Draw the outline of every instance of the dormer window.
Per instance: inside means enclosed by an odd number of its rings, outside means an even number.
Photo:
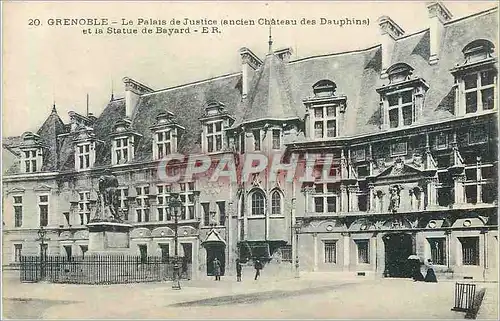
[[[43,151],[39,136],[30,132],[27,132],[22,135],[22,141],[20,146],[21,152],[21,172],[26,173],[32,173],[41,171],[43,158]]]
[[[307,115],[309,119],[307,122],[307,127],[306,131],[309,137],[317,139],[333,138],[339,136],[340,128],[346,107],[346,96],[336,94],[336,84],[329,80],[321,80],[313,85],[313,90],[314,96],[303,100],[307,110]]]
[[[393,128],[411,125],[414,121],[413,104],[413,97],[412,88],[401,92],[393,93],[387,95],[388,106],[389,120],[390,128]]]
[[[95,158],[95,153],[96,143],[99,142],[96,138],[92,128],[81,124],[74,134],[73,138],[75,151],[75,170],[86,170],[94,166]]]
[[[227,112],[223,103],[216,101],[210,101],[205,106],[205,114],[199,119],[203,125],[202,138],[202,150],[207,153],[221,152],[225,149],[227,144],[226,139],[225,129],[229,128],[233,124],[234,120]]]
[[[422,78],[416,78],[412,76],[413,72],[413,68],[405,63],[397,63],[387,69],[389,84],[378,88],[377,91],[380,95],[381,99],[382,121],[382,127],[386,129],[400,128],[412,125],[419,120],[422,115],[423,103],[425,93],[429,87]]]
[[[221,151],[222,149],[223,125],[223,121],[221,120],[219,121],[210,122],[206,124],[207,134],[206,133],[207,139],[207,144],[208,152],[214,152]]]
[[[166,156],[177,152],[177,147],[178,141],[180,134],[186,129],[179,125],[174,119],[173,113],[169,112],[162,112],[157,116],[157,120],[155,124],[150,129],[154,131],[153,138],[153,154],[155,159],[161,159]]]
[[[91,167],[92,166],[91,157],[91,143],[89,142],[84,142],[86,143],[81,143],[77,145],[77,159],[76,157],[77,165],[77,169],[87,169]]]
[[[464,77],[464,85],[465,101],[466,113],[474,113],[483,110],[490,110],[494,108],[495,101],[494,97],[495,83],[495,72],[491,71],[486,71],[476,72],[469,74]]]
[[[465,59],[465,63],[473,63],[479,61],[488,59],[493,57],[494,46],[491,42],[487,40],[480,39],[472,42],[465,46],[462,51],[464,55]]]
[[[34,149],[32,150],[24,150],[23,152],[24,156],[23,158],[24,168],[26,173],[34,172],[38,172],[37,151],[38,150]]]
[[[124,119],[116,122],[114,127],[112,151],[112,165],[124,164],[129,162],[133,159],[135,150],[135,143],[141,136],[141,135],[130,130],[130,125],[131,123],[129,119]]]
[[[462,50],[465,59],[463,63],[456,66],[450,71],[455,77],[455,111],[456,115],[461,116],[491,110],[496,108],[496,88],[497,78],[496,59],[493,55],[494,47],[490,41],[480,39],[470,43]]]
[[[156,148],[157,154],[156,152],[157,159],[161,159],[165,156],[172,154],[172,139],[171,130],[162,130],[164,131],[160,131],[156,132]]]

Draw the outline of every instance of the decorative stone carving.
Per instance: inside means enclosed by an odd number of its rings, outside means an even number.
[[[389,211],[393,213],[397,212],[400,206],[400,191],[403,189],[401,185],[394,185],[389,188],[390,195],[389,210]]]

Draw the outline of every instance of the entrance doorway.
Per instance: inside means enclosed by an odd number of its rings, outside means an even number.
[[[216,257],[221,263],[221,276],[223,276],[225,271],[225,244],[221,242],[210,242],[210,244],[205,244],[206,253],[207,253],[206,257],[207,271],[207,276],[214,276],[214,269],[213,262]]]
[[[412,277],[413,268],[408,258],[410,255],[414,254],[413,243],[413,238],[410,234],[403,233],[386,234],[383,238],[385,246],[385,267],[384,276],[389,277],[393,277],[408,278]]]

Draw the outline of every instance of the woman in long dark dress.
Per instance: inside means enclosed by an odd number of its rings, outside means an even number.
[[[429,258],[427,261],[427,272],[424,281],[426,282],[430,282],[437,283],[437,279],[433,268],[432,262]]]
[[[414,262],[414,267],[413,280],[416,281],[424,281],[424,277],[422,273],[421,274],[420,266],[421,264],[419,260],[415,260],[411,261]]]

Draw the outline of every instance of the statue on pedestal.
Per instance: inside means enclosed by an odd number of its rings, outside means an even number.
[[[119,203],[119,199],[118,180],[114,174],[112,174],[110,170],[106,170],[103,175],[99,177],[98,190],[98,199],[97,210],[93,221],[113,221],[122,222],[118,209],[120,204]]]

